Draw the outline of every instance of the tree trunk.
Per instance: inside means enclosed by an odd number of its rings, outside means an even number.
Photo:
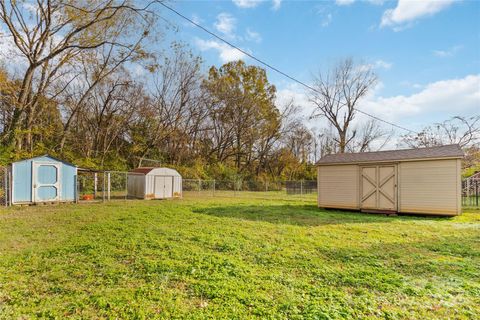
[[[339,131],[339,153],[345,153],[346,145],[346,130],[344,131]]]
[[[21,149],[21,143],[18,139],[17,133],[20,125],[20,121],[23,114],[25,110],[25,106],[29,91],[30,91],[35,68],[31,64],[27,70],[26,70],[19,95],[17,100],[11,121],[7,129],[8,132],[6,141],[6,145],[13,146],[14,148]]]

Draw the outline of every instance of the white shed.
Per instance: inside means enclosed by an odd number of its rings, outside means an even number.
[[[128,173],[127,186],[128,196],[143,199],[165,199],[178,197],[182,197],[182,177],[176,170],[168,168],[144,167],[140,167],[133,170]]]

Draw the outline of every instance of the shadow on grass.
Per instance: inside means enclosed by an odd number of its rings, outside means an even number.
[[[261,221],[279,224],[286,224],[302,226],[315,226],[332,224],[363,223],[387,223],[400,220],[437,220],[443,218],[406,216],[401,216],[389,217],[379,214],[370,214],[353,211],[344,211],[320,209],[314,205],[233,205],[229,206],[223,206],[193,209],[193,212],[217,217],[256,221]]]

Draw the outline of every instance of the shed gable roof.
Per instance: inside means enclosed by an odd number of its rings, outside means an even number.
[[[61,162],[61,163],[74,167],[78,167],[74,164],[69,162],[58,158],[50,155],[49,154],[45,154],[43,155],[34,157],[26,159],[20,160],[13,162],[14,163],[25,161],[38,159],[41,158],[49,158],[55,161]]]
[[[137,168],[136,168],[130,171],[130,172],[135,173],[145,174],[145,175],[147,174],[154,169],[156,168],[152,167],[139,167]]]
[[[379,151],[375,152],[353,153],[333,154],[322,157],[317,163],[317,165],[336,164],[359,163],[395,161],[419,160],[424,159],[453,158],[463,158],[464,154],[459,145],[457,144],[450,145],[424,148],[397,150]]]
[[[180,176],[180,174],[175,169],[164,167],[140,167],[134,169],[130,171],[129,172],[133,174],[141,174],[146,175],[150,174],[155,175],[178,176]]]

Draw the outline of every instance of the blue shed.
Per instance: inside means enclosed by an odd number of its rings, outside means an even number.
[[[76,200],[76,190],[77,166],[48,155],[44,155],[12,163],[10,167],[12,184],[11,189],[11,203],[16,204],[44,202],[67,202]]]

